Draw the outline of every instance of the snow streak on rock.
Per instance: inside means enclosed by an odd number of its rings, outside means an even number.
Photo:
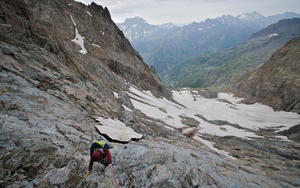
[[[269,37],[279,36],[278,35],[277,33],[276,33],[272,34],[270,34]]]
[[[78,44],[81,48],[81,50],[79,52],[83,54],[87,54],[87,51],[84,46],[84,37],[83,37],[80,35],[76,26],[76,24],[72,17],[72,15],[70,15],[70,16],[75,27],[75,34],[76,34],[74,39],[72,40],[70,40]]]

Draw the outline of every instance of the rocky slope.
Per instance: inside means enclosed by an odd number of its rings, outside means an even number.
[[[98,76],[106,77],[106,80],[111,80],[110,75],[103,74],[105,71],[110,73],[112,72],[120,76],[124,79],[142,89],[149,89],[158,96],[161,94],[169,98],[167,91],[160,85],[160,81],[153,68],[150,69],[143,61],[139,53],[132,48],[131,45],[111,19],[108,10],[101,7],[93,3],[87,7],[81,4],[63,1],[63,4],[57,1],[51,2],[42,2],[38,3],[34,1],[29,2],[26,4],[22,1],[10,2],[11,6],[7,6],[5,1],[1,4],[2,12],[2,26],[1,40],[11,45],[26,48],[33,48],[32,45],[37,45],[54,55],[58,56],[63,63],[83,80],[92,77],[96,80]],[[84,49],[77,44],[80,43],[80,34],[84,36]],[[118,83],[114,81],[110,83],[101,83],[102,87],[108,87],[112,88],[113,83]],[[88,55],[83,55],[77,52],[82,52],[87,49]],[[47,69],[45,65],[40,64],[43,69]],[[9,55],[19,56],[12,53]],[[21,48],[18,52],[22,52]],[[105,68],[109,70],[101,70]]]
[[[123,34],[113,22],[107,9],[93,3],[89,6],[73,1],[38,1],[9,0],[0,2],[0,29],[1,97],[1,185],[5,187],[19,181],[33,179],[38,176],[43,177],[49,172],[48,167],[54,169],[62,164],[52,166],[55,160],[76,160],[79,151],[85,155],[91,141],[99,136],[93,124],[95,118],[102,116],[127,120],[129,115],[125,111],[122,105],[128,102],[128,95],[124,94],[123,90],[128,90],[127,82],[133,84],[141,90],[150,90],[156,97],[163,97],[171,99],[171,93],[164,88],[153,67],[149,68],[147,64],[143,62],[138,52],[134,50]],[[86,162],[79,165],[82,169],[86,170]],[[120,94],[118,99],[114,97],[114,93]]]
[[[91,176],[84,178],[89,160],[89,148],[92,141],[101,137],[95,126],[100,124],[96,121],[99,117],[111,120],[117,120],[144,137],[140,140],[136,140],[129,143],[115,143],[115,147],[111,151],[113,158],[113,168],[120,187],[296,187],[300,185],[299,175],[299,144],[295,142],[284,142],[271,136],[263,139],[274,138],[273,146],[266,150],[252,150],[253,145],[244,145],[238,148],[238,141],[235,146],[224,140],[224,149],[236,156],[241,156],[239,161],[215,152],[197,140],[192,139],[192,134],[183,134],[182,129],[171,129],[164,121],[150,117],[132,105],[133,98],[138,98],[133,90],[151,94],[152,99],[167,101],[177,108],[188,108],[175,102],[170,92],[163,87],[154,69],[146,65],[121,32],[111,20],[108,9],[93,3],[88,6],[69,0],[1,0],[0,5],[0,154],[0,187],[116,187],[113,176],[109,168],[105,169],[96,163]],[[198,122],[181,114],[185,124],[195,126]],[[160,107],[159,112],[165,114],[164,109]],[[247,157],[247,153],[252,153],[252,157]],[[218,136],[206,139],[219,139]],[[213,95],[202,92],[205,96]],[[147,104],[149,109],[154,104]]]
[[[268,105],[272,107],[276,110],[294,111],[295,112],[300,113],[300,81],[299,77],[300,67],[300,38],[292,40],[279,50],[272,56],[268,62],[267,62],[257,70],[253,72],[246,75],[233,86],[234,90],[237,95],[245,97],[245,102],[252,103],[256,102],[260,102]]]

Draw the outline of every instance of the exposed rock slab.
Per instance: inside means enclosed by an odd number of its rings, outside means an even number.
[[[98,118],[97,121],[98,121],[102,124],[100,125],[95,125],[95,126],[99,131],[102,134],[106,135],[111,139],[115,141],[125,142],[129,142],[133,139],[140,139],[144,136],[143,135],[136,132],[131,128],[126,126],[125,124],[118,120],[108,119],[102,118]]]

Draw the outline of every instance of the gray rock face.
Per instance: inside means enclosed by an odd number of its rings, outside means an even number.
[[[241,96],[245,98],[245,102],[249,103],[260,102],[268,105],[272,107],[276,110],[292,111],[295,112],[300,113],[300,90],[299,85],[300,81],[299,79],[300,63],[299,54],[300,42],[300,38],[298,38],[290,41],[283,47],[277,51],[275,53],[268,62],[267,62],[257,70],[252,73],[245,76],[239,81],[234,85],[233,89],[237,96]]]
[[[287,130],[283,131],[282,133],[287,136],[290,140],[298,141],[299,143],[300,139],[300,124],[298,125],[296,125]]]
[[[230,160],[212,151],[201,143],[183,135],[177,130],[171,130],[162,126],[163,122],[149,117],[134,108],[130,101],[128,83],[135,85],[140,90],[150,90],[156,97],[164,97],[171,100],[171,92],[164,88],[154,70],[148,67],[111,20],[108,10],[93,3],[89,7],[71,0],[32,1],[12,0],[2,0],[0,4],[0,158],[0,187],[116,187],[111,170],[99,164],[95,164],[91,175],[84,179],[89,161],[89,148],[92,141],[100,137],[99,132],[95,129],[96,119],[102,117],[117,119],[135,131],[143,135],[143,139],[125,144],[115,143],[115,148],[111,149],[113,160],[113,169],[120,187],[285,187],[300,186],[299,179],[295,174],[299,174],[299,159],[286,159],[279,168],[286,173],[276,177],[275,168],[253,166],[246,162],[250,159]],[[81,47],[72,41],[75,36],[75,28],[70,16],[72,15],[78,31],[84,38],[84,45],[87,50],[87,54],[80,53]],[[197,127],[197,122],[186,115],[181,117],[190,127]],[[296,145],[288,149],[294,152],[295,157],[299,152],[300,147]],[[132,110],[126,111],[124,106]],[[269,176],[268,171],[275,174]]]
[[[182,136],[177,136],[176,140],[170,139],[161,139],[156,142],[153,140],[142,140],[137,143],[131,143],[126,146],[119,144],[112,150],[113,157],[116,162],[113,167],[114,171],[119,182],[120,187],[172,187],[258,187],[256,186],[268,187],[279,186],[278,182],[266,176],[261,172],[251,166],[243,166],[234,160],[225,159],[208,151],[205,147],[198,144]],[[96,166],[90,178],[91,179],[98,177],[105,180],[107,174],[111,174],[110,169],[106,169],[103,173],[103,167]],[[298,184],[293,182],[295,187]]]

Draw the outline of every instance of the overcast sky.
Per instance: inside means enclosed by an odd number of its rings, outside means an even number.
[[[236,16],[243,13],[256,11],[260,13],[264,16],[268,16],[277,14],[281,14],[285,12],[294,12],[300,14],[300,0],[76,0],[88,5],[93,1],[98,4],[108,8],[114,22],[119,23],[124,22],[126,18],[141,17],[151,24],[159,24],[171,22],[183,24],[190,23],[194,21],[199,22],[206,20],[208,18],[215,18],[224,15],[231,15]]]

